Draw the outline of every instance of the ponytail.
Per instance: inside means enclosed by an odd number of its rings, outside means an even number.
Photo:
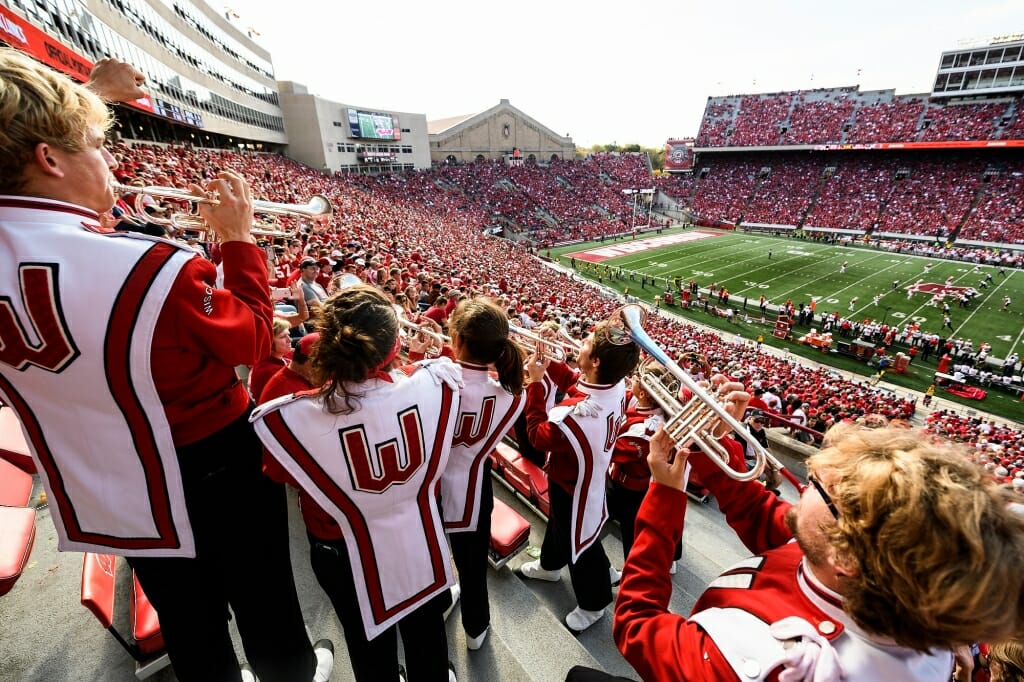
[[[524,388],[524,375],[523,366],[525,359],[524,353],[521,347],[511,339],[506,338],[502,351],[494,363],[498,376],[499,383],[505,390],[514,395],[520,395]]]

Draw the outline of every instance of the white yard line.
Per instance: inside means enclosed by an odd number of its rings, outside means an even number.
[[[1006,283],[1009,277],[1004,277],[997,286],[990,291],[980,303],[985,303],[990,298],[995,295],[998,290]],[[956,330],[954,330],[954,334],[958,334],[959,332],[975,314],[980,307],[980,304],[964,320],[961,324],[957,325]],[[1009,274],[1012,276],[1013,272]]]

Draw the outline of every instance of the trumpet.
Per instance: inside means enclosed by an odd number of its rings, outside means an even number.
[[[421,334],[429,338],[432,342],[424,355],[434,357],[440,355],[442,349],[445,344],[450,344],[451,338],[430,328],[424,323],[418,324],[400,315],[399,314],[398,319],[400,326],[407,330],[407,337],[411,337]]]
[[[579,348],[567,349],[568,343],[561,341],[548,339],[510,323],[509,332],[515,341],[530,355],[538,352],[546,358],[556,362],[564,362],[569,353]]]
[[[560,343],[570,352],[578,354],[583,344],[578,340],[569,335],[569,334],[563,326],[559,326],[558,328],[557,335],[561,338]]]
[[[622,307],[612,316],[612,322],[627,332],[630,339],[665,368],[666,372],[660,378],[653,372],[641,372],[640,383],[666,414],[667,419],[664,428],[678,447],[693,443],[708,455],[710,460],[732,478],[739,481],[750,481],[760,476],[769,464],[801,491],[804,485],[755,439],[752,434],[711,395],[669,357],[643,329],[646,312],[640,305],[630,304]],[[755,463],[751,470],[742,473],[729,466],[729,454],[714,435],[715,427],[725,424],[749,445],[755,456]],[[684,405],[677,396],[679,387],[686,387],[693,397]]]
[[[172,187],[156,186],[139,187],[111,182],[114,191],[119,195],[135,193],[134,207],[139,215],[146,215],[146,221],[178,230],[196,230],[200,232],[200,241],[209,241],[205,237],[210,228],[198,212],[198,205],[203,203],[214,205],[219,203],[216,193],[197,194],[187,190]],[[307,204],[289,204],[258,200],[253,201],[253,213],[309,218],[319,220],[328,219],[333,213],[333,208],[329,200],[323,195],[314,195]],[[174,212],[166,218],[146,214],[144,200],[146,196],[163,198],[178,201],[190,202],[193,206],[190,211]],[[254,227],[250,233],[255,236],[269,238],[282,237],[294,237],[296,232],[276,230]]]

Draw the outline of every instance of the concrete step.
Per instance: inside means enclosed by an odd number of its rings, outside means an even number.
[[[103,680],[107,682],[134,681],[134,663],[79,602],[82,554],[56,552],[56,535],[46,507],[37,513],[37,539],[29,563],[20,581],[0,603],[0,648],[4,662],[0,669],[0,682]],[[611,637],[612,606],[598,623],[577,637],[564,626],[563,618],[576,604],[566,569],[560,583],[529,581],[516,576],[513,570],[532,558],[523,552],[500,571],[490,571],[492,629],[487,641],[479,651],[467,651],[458,608],[448,621],[449,653],[461,682],[561,681],[572,665],[585,665],[636,680],[637,676],[618,652]],[[708,582],[729,566],[748,555],[723,520],[713,501],[707,504],[688,503],[683,559],[675,576],[670,611],[686,615]],[[292,560],[299,597],[312,640],[328,636],[336,645],[337,661],[332,681],[344,682],[352,679],[340,626],[330,605],[311,572],[304,528],[291,491]],[[495,494],[523,514],[532,524],[531,545],[540,547],[546,523],[501,485],[494,485]],[[609,523],[602,541],[611,563],[621,569],[623,558],[618,526]],[[174,682],[175,677],[169,667],[150,678],[153,682]],[[797,496],[787,485],[783,493],[788,500]],[[244,652],[236,636],[236,650],[242,658]],[[41,488],[36,480],[34,492],[35,500]]]

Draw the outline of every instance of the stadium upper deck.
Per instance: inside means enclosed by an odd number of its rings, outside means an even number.
[[[695,143],[696,151],[731,148],[841,145],[882,145],[896,142],[903,148],[954,142],[973,142],[990,143],[982,146],[1024,146],[1024,119],[1021,114],[1024,103],[1020,94],[1002,96],[992,99],[957,102],[935,99],[926,94],[896,95],[894,90],[864,91],[855,86],[761,94],[733,95],[709,98]]]

